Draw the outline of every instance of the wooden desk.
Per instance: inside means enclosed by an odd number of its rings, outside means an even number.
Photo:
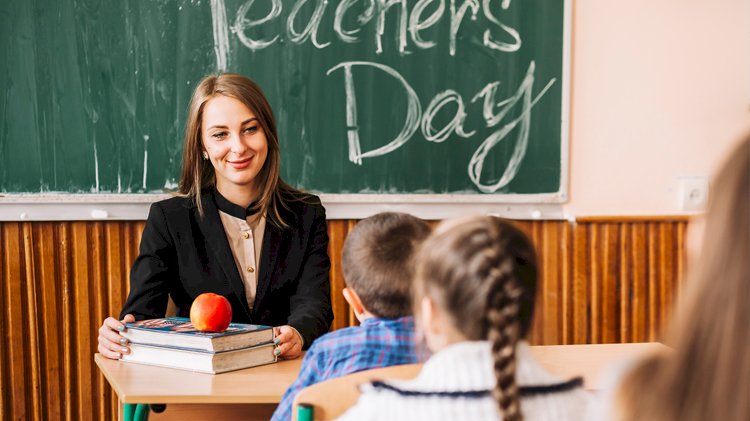
[[[575,345],[532,346],[531,350],[536,359],[550,372],[565,380],[580,376],[584,378],[584,388],[591,390],[599,390],[604,376],[610,367],[656,352],[666,352],[669,348],[659,343],[634,343],[629,344]],[[416,377],[421,369],[421,365],[413,364],[365,371],[320,383],[306,388],[296,397],[294,415],[296,420],[296,407],[300,402],[314,406],[315,420],[331,420],[339,416],[355,403],[359,397],[358,385],[373,379],[398,379],[407,380]]]
[[[150,414],[150,421],[181,419],[201,420],[267,420],[270,416],[287,388],[295,379],[299,371],[302,358],[254,368],[214,375],[129,363],[107,359],[96,353],[94,360],[115,391],[121,403],[167,403],[167,411],[162,414]],[[601,382],[601,377],[611,365],[654,352],[662,352],[670,348],[658,343],[628,344],[533,346],[531,351],[546,369],[564,379],[583,375],[586,389],[598,389]],[[305,389],[304,396],[319,396],[312,401],[305,399],[301,402],[315,402],[319,399],[332,401],[330,393],[324,389],[326,383],[346,383],[349,393],[337,394],[333,403],[340,409],[333,412],[338,414],[357,400],[359,394],[356,385],[366,381],[373,377],[386,378],[392,368],[385,368],[385,373],[373,370],[322,383]],[[411,367],[405,375],[395,375],[401,378],[414,378],[418,373],[420,367]]]
[[[654,353],[667,351],[671,348],[659,343],[631,343],[629,344],[606,344],[535,346],[530,347],[534,357],[550,372],[563,379],[568,379],[580,376],[584,378],[584,387],[589,390],[599,390],[602,383],[602,376],[607,374],[609,368],[622,363]]]
[[[296,359],[263,366],[214,375],[124,362],[105,358],[99,354],[95,354],[95,362],[117,395],[121,404],[128,403],[167,403],[167,411],[161,414],[149,414],[152,421],[175,419],[248,420],[268,420],[286,390],[296,378],[302,361],[302,357]],[[122,419],[122,404],[120,406],[120,419]]]

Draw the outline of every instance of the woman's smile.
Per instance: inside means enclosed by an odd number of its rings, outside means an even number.
[[[247,168],[250,166],[253,156],[252,156],[244,158],[230,161],[226,161],[235,169],[238,170],[242,170]]]

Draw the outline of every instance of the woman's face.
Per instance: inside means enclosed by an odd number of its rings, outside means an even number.
[[[268,151],[267,138],[256,117],[250,109],[239,100],[223,95],[216,95],[207,101],[204,106],[202,122],[202,134],[203,146],[215,170],[217,187],[220,191],[237,187],[254,188],[254,181],[264,165]]]

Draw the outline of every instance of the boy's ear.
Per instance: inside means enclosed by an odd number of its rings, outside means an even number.
[[[365,312],[365,309],[362,303],[360,298],[354,290],[348,288],[344,288],[342,292],[345,299],[349,304],[355,313],[355,314],[359,315]]]

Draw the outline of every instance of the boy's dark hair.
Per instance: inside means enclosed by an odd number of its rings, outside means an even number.
[[[383,212],[360,221],[346,237],[343,252],[342,266],[346,285],[357,293],[367,311],[380,318],[397,318],[412,315],[411,300],[413,277],[414,257],[422,241],[427,238],[431,230],[428,224],[420,219],[406,213]]]

